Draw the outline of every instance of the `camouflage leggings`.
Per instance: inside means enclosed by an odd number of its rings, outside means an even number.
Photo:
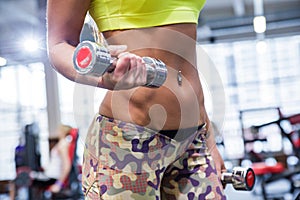
[[[216,172],[212,158],[208,152],[205,141],[205,137],[206,133],[205,128],[197,128],[184,139],[180,141],[173,139],[147,128],[113,119],[97,115],[94,120],[89,130],[86,140],[84,156],[83,175],[83,189],[86,199],[91,200],[96,200],[100,199],[127,200],[155,200],[164,199],[168,200],[183,199],[190,200],[215,199],[227,199],[224,195],[221,183],[217,177]]]

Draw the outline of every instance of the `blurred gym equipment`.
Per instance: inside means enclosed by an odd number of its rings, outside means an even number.
[[[282,196],[284,194],[272,194],[267,191],[267,185],[276,181],[284,179],[289,181],[290,185],[289,191],[284,192],[287,193],[294,193],[295,189],[300,187],[300,167],[299,163],[300,157],[300,114],[296,114],[287,116],[283,115],[279,107],[274,108],[256,109],[240,111],[241,124],[243,133],[246,159],[253,161],[251,167],[257,176],[260,182],[262,195],[265,200],[277,195]],[[246,122],[245,116],[252,112],[261,112],[267,121],[261,122],[256,121],[253,125],[249,126],[249,121]],[[285,139],[290,142],[293,151],[289,154],[285,154],[284,148],[283,142]],[[262,152],[256,152],[254,148],[255,146],[255,142],[261,143],[262,148]],[[287,161],[289,157],[293,157],[297,161],[290,167]],[[271,135],[281,139],[271,142]],[[267,148],[268,142],[276,150],[271,150],[271,147]],[[268,119],[272,114],[274,119],[268,121]],[[271,160],[273,162],[267,162]]]

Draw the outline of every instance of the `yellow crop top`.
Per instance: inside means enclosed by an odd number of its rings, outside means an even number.
[[[144,28],[148,27],[164,25],[176,23],[197,23],[198,21],[199,14],[204,5],[206,0],[91,0],[91,4],[89,10],[90,15],[92,16],[96,23],[100,31],[115,30],[137,28]]]

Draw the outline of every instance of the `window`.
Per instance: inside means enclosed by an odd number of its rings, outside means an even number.
[[[244,41],[228,43],[206,45],[202,45],[214,63],[214,66],[222,79],[225,93],[226,110],[223,128],[224,139],[227,144],[227,156],[234,158],[244,155],[240,153],[231,153],[234,152],[243,152],[243,147],[241,137],[241,127],[239,117],[239,111],[254,108],[280,107],[284,114],[288,115],[300,112],[300,95],[299,91],[300,79],[300,36],[290,36],[290,37],[267,39],[261,42],[265,43],[266,48],[263,52],[259,47],[257,41]],[[264,122],[265,115],[257,114],[255,118]],[[211,93],[218,88],[210,87]],[[274,135],[274,142],[277,138],[277,135]],[[237,145],[241,150],[236,149]]]

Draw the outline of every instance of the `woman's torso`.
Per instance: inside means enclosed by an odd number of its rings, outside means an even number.
[[[107,31],[103,33],[109,44],[126,44],[129,51],[141,56],[148,56],[162,60],[168,67],[168,74],[166,82],[162,87],[158,88],[137,87],[129,90],[113,91],[108,91],[99,109],[99,113],[106,116],[148,127],[157,130],[169,130],[196,126],[205,122],[205,111],[204,106],[203,93],[199,78],[196,60],[196,31],[197,25],[192,23],[169,25],[142,29],[138,29],[118,31]],[[181,71],[183,80],[181,86],[178,82],[178,71]]]

